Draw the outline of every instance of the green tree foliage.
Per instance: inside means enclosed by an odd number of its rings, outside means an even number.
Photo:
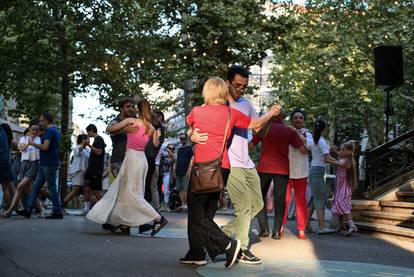
[[[413,86],[412,82],[413,70],[413,31],[414,26],[412,1],[307,1],[306,8],[299,8],[295,6],[288,6],[285,11],[297,27],[284,36],[280,36],[273,49],[276,54],[276,63],[273,74],[273,81],[277,89],[276,94],[288,108],[302,107],[306,109],[312,119],[321,114],[329,123],[329,138],[337,143],[350,139],[359,139],[363,129],[367,130],[372,144],[376,145],[383,142],[385,93],[382,89],[376,87],[374,81],[374,65],[373,49],[380,45],[402,45],[405,53],[405,73],[407,82],[393,95],[393,102],[396,111],[393,123],[399,122],[405,130],[414,127],[412,123],[412,109],[401,104],[412,99]]]

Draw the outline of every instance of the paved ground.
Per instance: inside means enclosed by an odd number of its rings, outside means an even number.
[[[357,234],[350,239],[339,236],[319,236],[315,234],[310,235],[306,241],[300,241],[295,237],[293,220],[288,223],[288,229],[284,239],[277,241],[267,238],[259,242],[256,238],[256,224],[252,229],[252,251],[263,259],[264,263],[260,266],[237,265],[230,270],[225,270],[220,260],[203,267],[182,266],[176,261],[187,251],[186,228],[186,215],[170,213],[166,215],[170,222],[157,238],[152,238],[133,235],[129,236],[108,233],[100,229],[99,225],[87,221],[84,217],[68,216],[63,220],[48,221],[36,218],[28,220],[21,218],[0,219],[0,276],[166,276],[279,276],[409,276],[414,277],[414,243],[392,239],[382,239],[363,234]],[[216,222],[221,225],[228,221],[231,216],[219,215]]]

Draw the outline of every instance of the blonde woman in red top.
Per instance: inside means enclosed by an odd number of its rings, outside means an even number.
[[[204,142],[195,145],[194,158],[194,163],[210,161],[219,158],[225,132],[227,120],[230,112],[230,119],[229,130],[226,140],[230,137],[232,127],[245,128],[259,128],[265,124],[272,116],[280,112],[280,106],[273,106],[265,116],[256,119],[252,119],[239,111],[226,106],[226,102],[228,97],[228,87],[224,80],[217,77],[212,77],[206,82],[203,89],[203,96],[205,104],[194,108],[187,117],[187,123],[193,129],[199,129],[200,133],[205,133],[209,136]],[[180,259],[180,263],[187,264],[204,265],[207,263],[206,258],[206,250],[212,260],[219,254],[226,254],[226,260],[225,267],[230,268],[236,260],[240,250],[241,244],[239,240],[232,240],[226,236],[213,220],[217,208],[220,192],[197,194],[191,193],[191,184],[188,189],[188,235],[190,248],[185,257]],[[223,156],[223,163],[228,162],[227,150],[225,150]]]

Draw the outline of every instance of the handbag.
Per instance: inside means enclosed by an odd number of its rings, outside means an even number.
[[[221,167],[222,157],[224,150],[226,140],[230,123],[231,115],[231,111],[228,107],[229,114],[228,115],[226,127],[222,146],[221,150],[220,155],[217,159],[205,162],[194,163],[192,168],[190,177],[191,181],[191,192],[195,194],[199,194],[216,192],[221,191],[224,187],[224,182]]]

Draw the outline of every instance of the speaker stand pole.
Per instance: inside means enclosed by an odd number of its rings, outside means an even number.
[[[386,102],[385,117],[386,115],[385,122],[385,142],[388,142],[389,140],[389,118],[391,114],[390,103],[391,91],[396,87],[391,86],[387,86],[384,90],[385,90],[387,97]]]

